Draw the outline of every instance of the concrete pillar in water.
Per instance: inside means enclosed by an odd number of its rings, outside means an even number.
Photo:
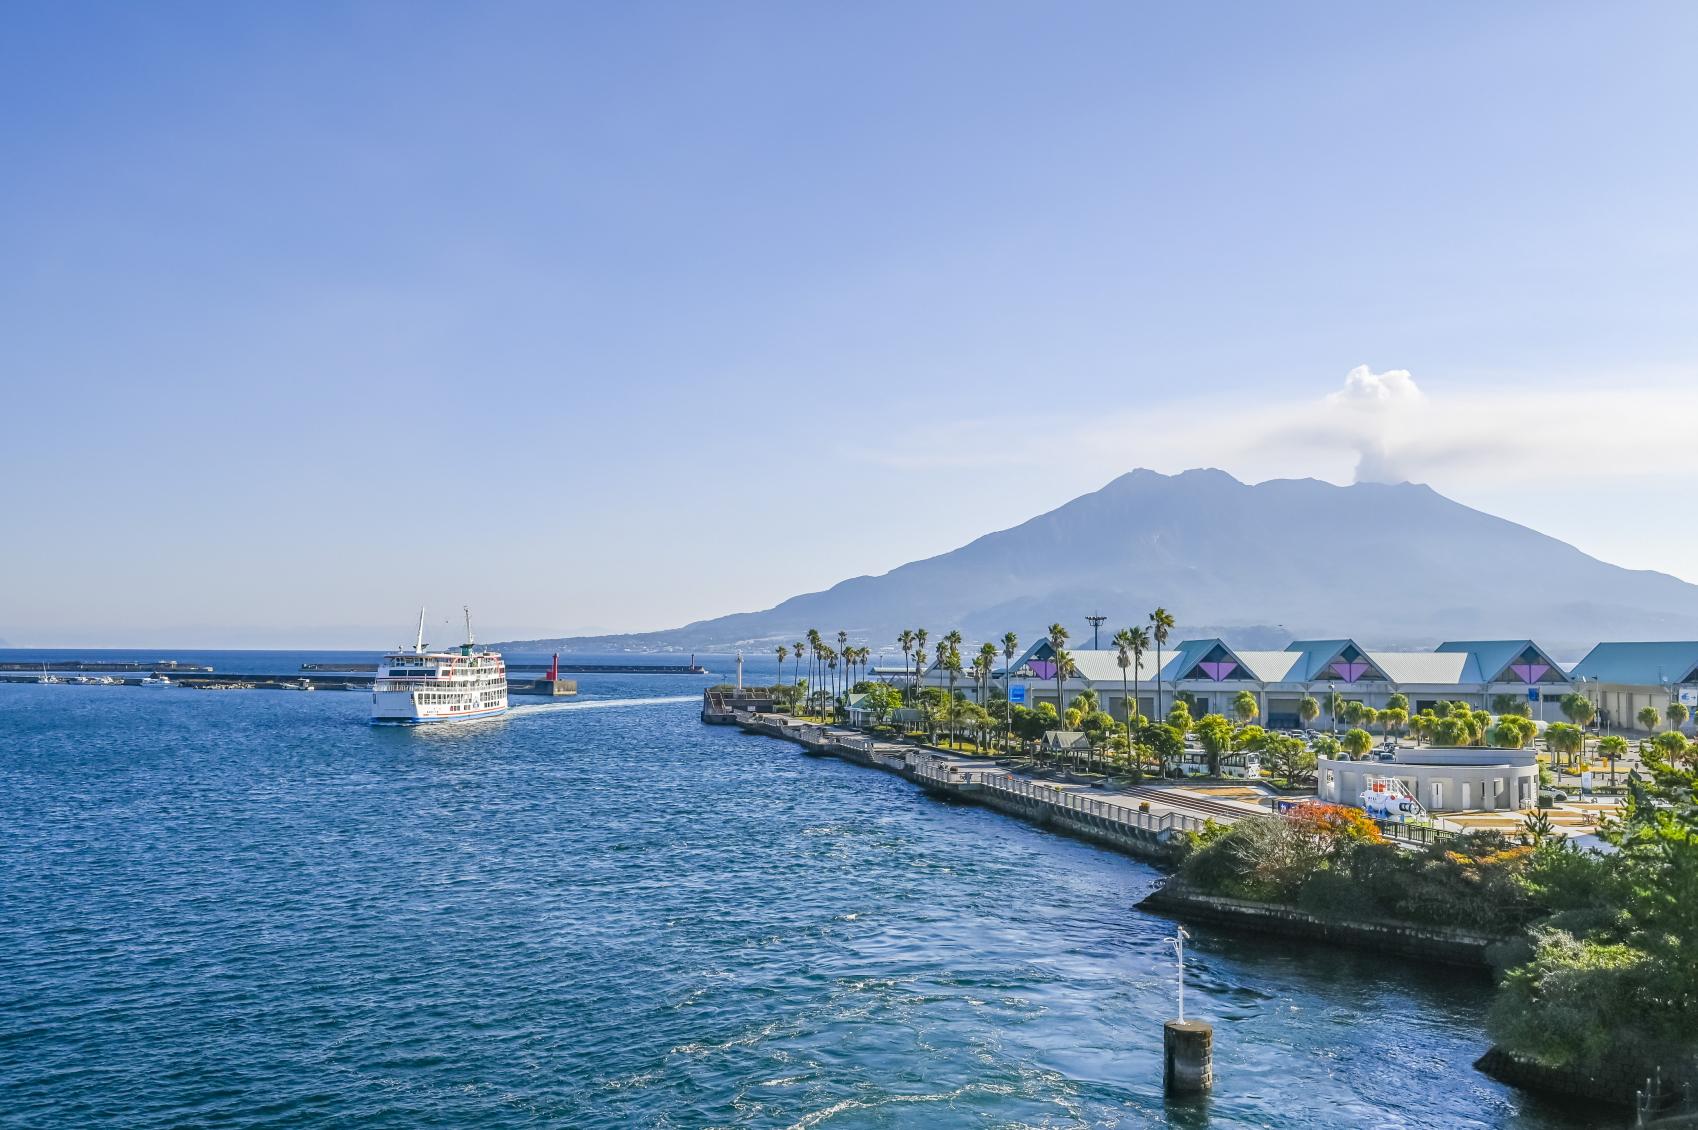
[[[1164,1087],[1168,1093],[1191,1094],[1207,1092],[1212,1086],[1212,1025],[1202,1021],[1170,1020],[1164,1024]]]

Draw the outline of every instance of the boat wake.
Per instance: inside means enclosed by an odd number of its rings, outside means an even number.
[[[578,710],[631,707],[700,702],[700,695],[671,696],[540,703],[527,703],[510,706],[506,716],[513,717]]]

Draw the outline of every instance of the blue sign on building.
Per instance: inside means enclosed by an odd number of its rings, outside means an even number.
[[[1540,700],[1540,691],[1536,688],[1532,688],[1530,687],[1527,692],[1527,700],[1536,702]]]
[[[1024,704],[1026,700],[1026,688],[1023,684],[1009,687],[1008,695],[1008,699],[1011,704]]]

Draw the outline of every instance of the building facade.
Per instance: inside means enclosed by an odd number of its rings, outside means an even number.
[[[1327,802],[1362,807],[1365,794],[1377,777],[1397,780],[1429,813],[1532,809],[1537,805],[1539,769],[1534,751],[1472,748],[1400,748],[1392,762],[1364,761],[1322,758],[1317,763],[1317,798]]]
[[[1651,730],[1638,717],[1646,706],[1655,710],[1661,720],[1655,729],[1667,729],[1669,703],[1680,702],[1688,707],[1689,713],[1698,717],[1698,641],[1678,642],[1622,642],[1597,644],[1573,669],[1570,676],[1599,709],[1600,719],[1607,727],[1645,732]],[[1695,731],[1691,718],[1681,728],[1690,735]]]
[[[1094,691],[1103,710],[1123,718],[1127,699],[1136,696],[1139,713],[1151,718],[1165,713],[1180,694],[1192,703],[1193,716],[1214,712],[1231,716],[1238,694],[1248,691],[1257,703],[1257,721],[1275,729],[1301,726],[1301,700],[1313,697],[1322,711],[1312,725],[1323,729],[1335,726],[1329,704],[1355,701],[1383,710],[1394,693],[1407,697],[1412,714],[1442,701],[1462,701],[1483,710],[1502,697],[1532,702],[1535,719],[1554,721],[1563,718],[1555,703],[1575,688],[1567,673],[1532,640],[1447,642],[1428,652],[1369,651],[1349,639],[1295,641],[1282,651],[1237,650],[1220,638],[1182,641],[1164,655],[1159,674],[1151,651],[1137,667],[1120,668],[1116,651],[1083,650],[1070,653],[1075,671],[1061,684],[1064,704],[1085,689]],[[1047,640],[1040,640],[1011,665],[1010,692],[1029,705],[1057,701],[1054,653]]]

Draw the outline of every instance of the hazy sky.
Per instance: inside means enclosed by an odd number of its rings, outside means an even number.
[[[8,470],[0,576],[0,636],[15,644],[386,644],[407,635],[417,605],[472,606],[487,636],[655,628],[740,609],[937,552],[1047,509],[1132,467],[1221,466],[1241,476],[1410,477],[1624,563],[1698,578],[1698,66],[1698,5],[945,3],[423,4],[10,4],[0,15],[0,411]]]

